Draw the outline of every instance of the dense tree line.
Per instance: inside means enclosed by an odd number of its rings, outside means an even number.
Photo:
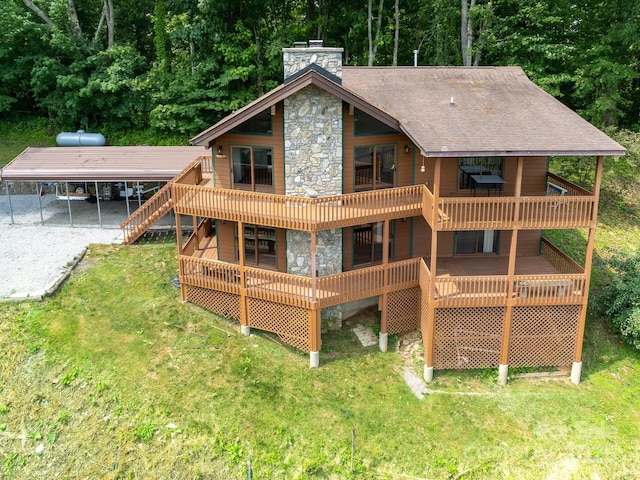
[[[46,116],[65,128],[147,128],[193,134],[274,87],[282,80],[281,49],[298,40],[323,39],[326,45],[344,47],[346,65],[413,65],[416,50],[419,65],[521,65],[532,80],[597,125],[637,128],[640,103],[638,96],[640,33],[640,0],[437,0],[234,0],[16,0],[0,1],[0,116],[30,113]]]

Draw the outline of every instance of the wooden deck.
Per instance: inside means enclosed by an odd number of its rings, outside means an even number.
[[[542,194],[535,196],[509,197],[440,197],[436,202],[431,191],[425,185],[416,185],[318,198],[297,197],[213,187],[211,173],[195,165],[193,169],[174,182],[173,195],[176,213],[297,230],[315,231],[347,227],[360,224],[422,215],[431,227],[443,231],[470,230],[548,229],[557,228],[587,228],[592,226],[596,198],[592,193],[552,174],[548,174],[549,181],[566,193],[561,197]]]

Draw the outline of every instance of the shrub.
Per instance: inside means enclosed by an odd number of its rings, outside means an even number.
[[[622,259],[610,260],[609,265],[616,273],[611,283],[604,288],[602,297],[605,305],[605,314],[614,326],[621,334],[625,341],[640,350],[640,252]]]

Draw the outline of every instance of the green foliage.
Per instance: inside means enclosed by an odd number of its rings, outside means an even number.
[[[133,432],[134,438],[138,441],[145,443],[149,443],[153,438],[157,430],[156,425],[151,421],[146,421],[135,428]]]
[[[629,344],[640,350],[640,252],[626,258],[609,260],[609,265],[615,272],[612,282],[604,288],[602,296],[603,301],[606,306],[604,312],[616,329]]]

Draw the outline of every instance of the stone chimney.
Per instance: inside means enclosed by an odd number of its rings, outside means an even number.
[[[283,48],[284,74],[284,80],[311,64],[315,64],[326,70],[337,77],[342,78],[342,56],[344,48],[323,47],[323,40],[309,40],[309,42],[295,42],[293,48]]]

